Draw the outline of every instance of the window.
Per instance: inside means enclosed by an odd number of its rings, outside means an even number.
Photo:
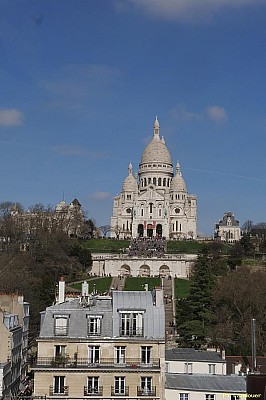
[[[141,349],[141,363],[146,364],[150,364],[151,362],[151,351],[152,347],[150,346],[142,346]]]
[[[115,394],[125,394],[125,377],[115,377],[115,386],[114,390]]]
[[[125,346],[116,346],[115,349],[115,362],[118,364],[124,364],[125,362],[126,356],[125,358],[126,348]]]
[[[152,213],[153,209],[153,203],[149,203],[149,212]]]
[[[215,364],[209,364],[209,374],[215,374]]]
[[[55,345],[57,346],[54,346],[54,353],[55,357],[64,357],[66,354],[66,346],[59,345]]]
[[[88,335],[91,336],[99,336],[101,331],[101,322],[102,316],[88,316]]]
[[[89,346],[89,364],[99,363],[100,361],[100,346]]]
[[[185,363],[185,373],[188,374],[192,374],[192,368],[193,364],[191,363]]]
[[[162,180],[161,178],[158,178],[158,186],[161,186]]]
[[[240,396],[238,395],[231,395],[230,400],[239,400],[240,398]]]
[[[154,176],[153,180],[153,184],[156,185],[156,178]]]
[[[179,400],[189,400],[189,393],[180,393],[179,398]]]
[[[99,393],[99,377],[92,376],[94,377],[88,377],[88,394],[92,394],[95,393],[95,394]]]
[[[56,394],[65,394],[65,376],[55,376],[54,379],[54,388],[53,393]]]
[[[206,394],[205,396],[205,400],[215,400],[215,395],[213,394]]]
[[[68,316],[56,316],[55,319],[54,332],[55,336],[67,336],[68,332]]]
[[[120,319],[120,335],[123,336],[143,336],[143,316],[141,312],[121,312]]]
[[[151,394],[152,390],[152,378],[150,377],[141,377],[141,390],[143,394]]]

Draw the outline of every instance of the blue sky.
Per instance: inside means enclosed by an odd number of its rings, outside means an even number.
[[[266,2],[261,0],[28,0],[0,0],[0,201],[19,201],[26,207],[38,203],[54,205],[62,199],[64,191],[67,203],[77,197],[90,218],[95,218],[97,225],[108,224],[112,211],[113,196],[120,192],[130,160],[136,173],[144,147],[152,136],[154,119],[158,114],[160,125],[174,164],[179,160],[189,193],[198,195],[198,231],[212,235],[215,224],[226,211],[232,211],[241,224],[248,219],[258,222],[266,221],[266,156]]]

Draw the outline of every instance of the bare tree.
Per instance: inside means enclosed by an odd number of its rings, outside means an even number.
[[[110,231],[110,225],[102,225],[104,226],[100,226],[99,228],[102,233],[104,238],[106,238],[107,233]]]

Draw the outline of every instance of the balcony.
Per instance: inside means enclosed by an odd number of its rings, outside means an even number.
[[[50,386],[49,389],[49,396],[68,396],[68,388],[69,388],[68,386],[64,386],[59,388],[56,388],[52,386]]]
[[[93,387],[88,387],[84,386],[84,396],[103,396],[103,386]]]
[[[41,368],[48,369],[70,369],[74,368],[87,369],[114,369],[122,369],[120,370],[129,369],[136,369],[147,370],[152,369],[152,370],[160,368],[160,359],[151,359],[149,363],[144,363],[138,358],[128,358],[120,362],[113,358],[102,358],[96,362],[91,362],[86,358],[81,358],[65,356],[66,357],[39,357],[33,361],[32,366],[33,369],[37,369]]]
[[[120,336],[127,337],[143,337],[143,328],[120,328],[119,331]]]
[[[129,394],[129,386],[125,386],[124,388],[117,388],[112,386],[111,389],[111,396],[128,396]]]
[[[156,387],[150,386],[152,387],[139,387],[138,385],[137,390],[137,396],[148,397],[152,396],[156,396]]]

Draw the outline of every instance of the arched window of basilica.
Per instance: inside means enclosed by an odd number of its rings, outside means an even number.
[[[146,188],[147,185],[147,181],[145,177],[144,179],[144,185]]]
[[[168,178],[167,185],[168,188],[170,185],[170,178]]]
[[[158,186],[161,186],[162,181],[161,178],[158,178]]]
[[[149,176],[148,180],[148,184],[151,184],[151,178]]]
[[[156,178],[154,176],[153,180],[153,184],[156,185]]]
[[[163,181],[163,185],[165,188],[166,184],[166,178],[164,178]]]

